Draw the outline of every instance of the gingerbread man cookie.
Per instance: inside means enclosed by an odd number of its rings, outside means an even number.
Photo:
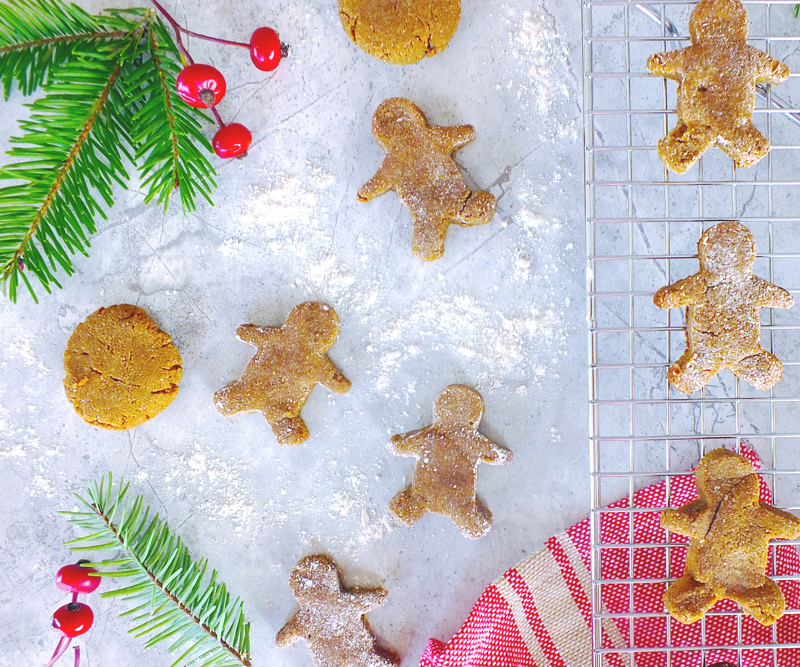
[[[705,455],[696,469],[695,476],[699,498],[677,510],[667,509],[661,513],[661,524],[665,529],[690,538],[684,575],[669,586],[664,596],[665,608],[678,621],[688,624],[698,620],[721,599],[728,598],[740,604],[745,612],[764,625],[771,625],[783,614],[785,607],[784,597],[779,587],[765,575],[768,559],[768,542],[772,539],[797,539],[800,535],[800,518],[760,501],[759,480],[751,463],[744,457],[724,449],[716,449]]]
[[[477,431],[484,413],[484,401],[478,391],[463,385],[450,385],[437,398],[434,405],[434,424],[419,430],[392,437],[393,452],[398,455],[418,458],[411,485],[393,498],[390,504],[391,511],[410,526],[428,512],[434,512],[450,518],[468,538],[478,538],[486,534],[491,527],[492,515],[486,506],[476,497],[477,467],[480,462],[499,465],[512,461],[512,452],[496,444]]]
[[[434,260],[443,256],[446,233],[450,225],[471,226],[487,224],[493,217],[496,206],[495,197],[486,191],[472,191],[466,184],[452,156],[455,150],[474,140],[475,132],[473,126],[444,127],[430,126],[422,112],[409,99],[393,98],[383,102],[374,113],[372,128],[376,140],[387,154],[378,172],[358,192],[358,200],[366,202],[393,189],[408,209],[414,222],[413,253],[422,260]]]
[[[339,0],[339,12],[343,27],[354,43],[370,55],[392,64],[407,65],[437,54],[445,49],[455,32],[460,18],[460,0]]]
[[[728,368],[738,377],[760,389],[767,390],[782,377],[782,364],[776,357],[761,347],[759,310],[766,307],[789,308],[795,301],[788,292],[753,275],[752,270],[756,255],[755,243],[752,235],[744,225],[734,221],[720,223],[704,232],[698,244],[700,272],[661,289],[654,296],[655,305],[660,308],[686,307],[686,327],[687,349],[680,359],[669,368],[668,379],[681,393],[690,394],[700,389],[722,368]]]
[[[280,327],[260,327],[250,324],[240,326],[236,332],[239,339],[256,347],[257,351],[244,370],[239,380],[214,394],[216,406],[223,415],[230,416],[243,412],[260,411],[270,424],[280,445],[293,445],[303,442],[309,437],[309,431],[300,413],[314,386],[318,383],[337,393],[347,393],[352,383],[340,372],[326,354],[339,334],[339,318],[331,307],[323,303],[309,302],[298,305],[290,312],[285,324]]]
[[[290,586],[301,608],[295,615],[277,634],[276,643],[280,648],[286,647],[301,639],[305,642],[317,667],[391,667],[400,661],[390,652],[377,646],[365,613],[382,604],[387,594],[384,588],[366,589],[347,589],[343,587],[340,570],[332,559],[323,555],[313,555],[302,559],[291,573]]]
[[[710,146],[717,145],[732,158],[737,167],[748,167],[762,159],[770,149],[769,143],[752,122],[757,83],[781,84],[790,74],[788,66],[746,43],[748,24],[747,13],[739,0],[701,0],[691,14],[689,27],[692,45],[684,49],[651,55],[647,64],[650,72],[678,81],[678,125],[658,145],[658,153],[664,163],[675,172],[684,173]]]

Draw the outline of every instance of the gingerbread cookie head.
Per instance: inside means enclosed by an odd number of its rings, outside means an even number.
[[[483,399],[477,391],[464,385],[450,385],[435,400],[433,424],[420,430],[392,437],[392,445],[394,454],[418,458],[411,484],[390,501],[390,510],[405,523],[412,525],[429,511],[450,518],[467,538],[477,538],[486,534],[491,527],[492,514],[476,495],[478,463],[503,464],[511,461],[513,453],[493,442],[477,431],[485,409]]]
[[[372,132],[378,143],[387,153],[393,150],[413,133],[413,126],[425,127],[426,123],[425,115],[409,100],[404,98],[391,98],[381,103],[373,115],[372,126]]]
[[[451,385],[436,398],[433,411],[434,424],[444,427],[455,428],[462,428],[473,431],[477,430],[484,414],[484,401],[480,393],[470,387],[463,385]]]
[[[698,44],[705,40],[724,39],[736,39],[744,42],[747,36],[748,28],[748,20],[746,11],[740,0],[701,0],[696,6],[691,15],[689,23],[690,36],[693,43]]]
[[[296,599],[304,603],[321,601],[328,602],[337,598],[341,589],[341,574],[334,561],[327,557],[319,555],[304,557],[295,567],[290,576],[290,586]]]
[[[740,275],[745,276],[750,274],[756,259],[756,246],[754,237],[746,227],[737,221],[730,221],[720,223],[705,231],[698,242],[698,257],[702,269],[718,276]]]
[[[697,467],[695,477],[699,495],[708,499],[712,502],[719,502],[738,484],[749,475],[754,475],[754,468],[747,459],[724,448],[720,448],[711,451],[703,457]]]
[[[287,318],[286,327],[299,333],[299,342],[306,343],[320,352],[325,352],[331,348],[338,337],[340,329],[340,321],[336,312],[327,304],[316,302],[308,302],[299,305],[292,309]]]

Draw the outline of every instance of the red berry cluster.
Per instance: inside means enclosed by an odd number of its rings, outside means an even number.
[[[244,125],[237,123],[224,124],[215,107],[223,98],[226,92],[226,80],[218,69],[206,64],[195,64],[182,42],[182,34],[222,44],[248,48],[252,63],[261,71],[274,71],[288,51],[288,47],[281,43],[278,33],[270,27],[260,27],[252,33],[249,43],[237,42],[209,36],[188,30],[179,24],[161,5],[157,0],[151,0],[156,8],[161,12],[174,29],[176,36],[176,42],[184,62],[189,64],[178,74],[176,85],[178,95],[188,104],[194,107],[211,109],[220,128],[213,138],[212,145],[217,155],[222,158],[231,158],[245,155],[252,141],[252,135]]]
[[[89,606],[78,601],[78,595],[93,593],[100,586],[100,577],[94,568],[83,566],[87,561],[80,561],[75,564],[67,565],[59,569],[56,576],[56,584],[59,589],[72,593],[72,601],[62,606],[54,612],[52,624],[60,633],[61,637],[47,667],[52,667],[67,651],[72,640],[88,631],[92,626],[94,619],[93,612]],[[79,648],[75,646],[75,667],[79,665],[80,655]]]

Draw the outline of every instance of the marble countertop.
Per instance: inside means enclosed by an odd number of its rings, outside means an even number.
[[[272,78],[254,70],[244,52],[191,41],[194,56],[223,70],[230,90],[219,111],[251,128],[255,141],[246,160],[220,163],[215,203],[192,214],[145,205],[140,191],[118,192],[117,204],[92,240],[91,256],[76,258],[76,274],[37,306],[23,294],[16,306],[0,301],[0,476],[5,490],[0,521],[0,587],[6,595],[0,613],[6,664],[45,664],[56,642],[49,615],[66,600],[52,581],[58,567],[75,559],[61,543],[78,535],[56,511],[76,507],[72,494],[109,471],[128,480],[178,531],[194,554],[207,556],[233,594],[242,596],[251,622],[253,664],[301,667],[312,663],[302,643],[279,651],[273,636],[297,609],[287,583],[290,570],[301,557],[322,551],[337,559],[349,584],[387,587],[390,597],[368,617],[378,637],[415,666],[429,637],[449,640],[486,584],[588,512],[585,302],[579,1],[462,0],[462,23],[445,53],[404,69],[374,60],[355,47],[341,29],[335,1],[170,0],[178,18],[193,29],[245,41],[255,26],[273,25],[293,50]],[[370,133],[371,115],[382,99],[408,96],[438,125],[474,124],[478,139],[457,154],[470,186],[489,189],[498,199],[497,216],[487,227],[450,230],[444,259],[428,264],[411,257],[411,218],[393,193],[362,205],[355,192],[375,172],[383,155]],[[186,368],[179,395],[165,413],[128,432],[104,432],[82,422],[63,395],[63,350],[74,327],[99,307],[119,303],[140,305],[175,339]],[[411,529],[389,522],[387,503],[409,481],[414,462],[388,452],[389,436],[430,424],[432,400],[454,381],[477,387],[487,401],[482,432],[515,453],[512,465],[481,467],[478,491],[494,514],[494,529],[483,539],[468,542],[445,518],[429,515]],[[308,300],[326,301],[338,311],[343,327],[330,356],[354,384],[345,396],[315,388],[304,412],[312,437],[296,448],[278,447],[266,421],[258,413],[227,419],[214,409],[213,393],[236,378],[253,350],[234,338],[239,324],[279,325],[293,305]],[[87,665],[169,665],[167,657],[128,635],[118,599],[95,600],[96,625],[81,643]],[[15,92],[0,117],[0,149],[6,150],[26,101]],[[137,4],[79,0],[86,9]]]

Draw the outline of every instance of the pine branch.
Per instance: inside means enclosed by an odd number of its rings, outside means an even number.
[[[88,51],[101,41],[120,39],[135,28],[135,24],[119,16],[93,16],[78,7],[53,0],[6,0],[0,7],[0,78],[5,99],[9,96],[13,83],[17,85],[23,94],[29,94],[41,86],[46,80],[50,71],[66,62],[75,50]]]
[[[123,481],[114,486],[110,473],[105,479],[90,485],[86,498],[76,496],[87,510],[76,512],[62,512],[70,522],[88,531],[89,535],[67,542],[72,550],[98,551],[117,550],[122,554],[92,564],[104,577],[119,577],[129,580],[126,586],[103,594],[103,596],[122,596],[134,606],[121,615],[131,619],[133,626],[130,631],[139,637],[147,637],[147,648],[167,640],[170,644],[169,651],[181,652],[171,667],[199,664],[203,667],[233,667],[250,666],[249,622],[245,619],[241,599],[232,600],[224,584],[217,583],[217,571],[208,572],[207,560],[193,561],[182,541],[157,514],[152,520],[141,495],[132,501],[126,500],[129,485]]]
[[[12,139],[11,157],[20,160],[0,169],[0,182],[10,180],[16,183],[0,188],[0,279],[8,282],[10,299],[15,300],[20,276],[35,299],[27,273],[34,275],[49,293],[51,283],[58,285],[54,272],[58,265],[69,275],[73,271],[71,257],[76,252],[86,253],[87,233],[94,233],[96,216],[105,217],[105,208],[112,205],[112,186],[128,178],[122,160],[130,158],[130,119],[120,112],[126,105],[117,82],[123,65],[130,57],[132,39],[119,45],[115,43],[96,44],[90,52],[74,53],[74,59],[52,72],[43,97],[30,105],[32,117],[19,123],[26,135]]]
[[[198,119],[209,120],[205,115],[182,102],[175,92],[175,79],[182,68],[179,53],[160,20],[149,23],[142,56],[125,68],[122,77],[129,103],[137,108],[131,122],[135,129],[133,140],[136,150],[136,159],[146,192],[145,203],[155,200],[166,210],[173,192],[178,189],[183,207],[188,210],[195,210],[195,199],[198,194],[211,204],[210,194],[215,186],[215,171],[208,158],[211,153],[211,145],[203,134]]]

